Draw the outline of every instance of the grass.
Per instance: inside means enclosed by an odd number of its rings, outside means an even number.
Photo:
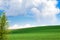
[[[25,34],[11,34],[7,35],[9,36],[9,40],[60,40],[60,33],[27,33]]]
[[[51,26],[53,27],[39,27],[31,28],[21,29],[15,30],[11,30],[10,34],[6,35],[8,36],[8,40],[60,40],[60,27],[58,26],[54,27],[56,26]]]

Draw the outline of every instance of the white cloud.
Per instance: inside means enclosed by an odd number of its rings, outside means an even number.
[[[25,15],[27,11],[26,10],[33,7],[32,0],[9,0],[11,1],[6,1],[8,4],[8,9],[5,9],[7,17],[8,16],[14,16],[21,15]],[[7,6],[6,3],[5,5]]]
[[[37,21],[41,21],[41,19],[42,17],[42,20],[50,23],[55,23],[57,21],[56,16],[56,14],[58,14],[60,9],[56,8],[57,2],[56,0],[37,0],[39,1],[35,0],[33,2],[33,4],[36,6],[31,9],[33,13],[34,13],[37,18]]]
[[[40,26],[41,27],[46,26],[48,25],[33,25],[29,24],[21,25],[16,24],[10,27],[7,28],[10,29],[19,29],[28,28]],[[49,23],[48,27],[50,25]]]
[[[16,24],[7,28],[10,29],[19,29],[28,28],[40,26],[40,27],[45,26],[47,25],[33,25],[29,24],[21,25]]]
[[[22,0],[17,0],[21,3],[24,1]]]
[[[6,4],[4,0],[3,1],[4,2],[1,2],[3,0],[0,0],[1,3],[3,3],[6,7],[7,5],[8,9],[5,8],[6,12],[7,11],[7,15],[8,15],[12,16],[10,15],[14,16],[22,14],[26,14],[24,13],[27,9],[31,8],[36,7],[39,9],[40,7],[40,11],[41,10],[45,9],[43,10],[50,10],[55,11],[53,10],[57,11],[55,10],[57,2],[56,0],[9,0],[11,1],[7,0],[6,0]],[[52,8],[53,8],[55,9],[50,9]],[[2,5],[3,4],[1,4],[1,5]],[[43,9],[41,9],[41,8],[42,8]],[[48,8],[49,8],[49,9],[48,9]]]
[[[10,27],[7,28],[10,29],[17,29],[26,28],[35,27],[29,24],[21,25],[16,24]]]
[[[0,0],[0,7],[2,4],[2,0]]]
[[[16,16],[21,14],[21,10],[22,10],[22,3],[23,3],[23,0],[10,0],[10,1],[6,1],[7,4],[4,5],[7,6],[8,8],[4,10],[6,11],[6,14],[7,16]],[[8,4],[8,5],[7,5]]]
[[[0,0],[0,10],[5,8],[2,7],[4,6],[3,1],[4,0]]]
[[[42,22],[47,21],[45,22],[53,23],[57,22],[56,15],[57,14],[58,14],[60,9],[58,8],[56,8],[56,6],[58,2],[55,0],[12,0],[8,1],[5,1],[8,3],[3,5],[5,5],[4,8],[6,10],[6,14],[9,16],[13,16],[22,15],[20,14],[25,15],[26,15],[26,13],[27,11],[25,10],[30,9],[28,10],[32,9],[31,10],[35,16],[35,18],[36,18],[38,22]],[[5,2],[0,1],[0,3],[4,3]],[[6,9],[5,6],[9,7]],[[0,5],[1,5],[2,4],[0,4]],[[1,7],[0,6],[0,8],[1,8]]]
[[[18,29],[19,27],[19,26],[15,24],[14,26],[10,27],[7,28],[9,29]]]

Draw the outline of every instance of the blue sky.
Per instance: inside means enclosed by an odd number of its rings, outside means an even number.
[[[5,10],[3,11],[5,12],[9,22],[10,26],[10,28],[18,28],[16,27],[20,28],[31,27],[29,26],[33,27],[32,26],[47,25],[53,25],[60,24],[60,0],[0,0],[0,10]],[[0,11],[0,12],[1,12],[2,11]],[[1,14],[0,13],[0,15],[1,15]]]

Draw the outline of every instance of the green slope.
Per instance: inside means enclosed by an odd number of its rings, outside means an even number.
[[[8,37],[9,37],[8,40],[60,40],[60,33],[28,33],[22,34],[24,33],[20,34],[9,34]]]
[[[36,26],[38,27],[27,28],[23,29],[11,30],[10,34],[11,32],[12,34],[17,33],[42,33],[45,32],[43,33],[47,32],[45,33],[50,32],[56,32],[54,33],[59,32],[60,32],[60,26],[44,26],[40,27],[42,26]]]
[[[8,40],[60,40],[60,26],[42,26],[44,27],[36,26],[38,27],[28,28],[15,30],[11,30],[10,33],[11,34],[7,34],[8,38]]]

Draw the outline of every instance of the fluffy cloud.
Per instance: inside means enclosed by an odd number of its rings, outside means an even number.
[[[4,9],[4,7],[3,0],[0,0],[0,9]]]
[[[0,7],[2,3],[2,0],[0,0]]]
[[[22,26],[20,25],[14,24],[16,25],[11,26],[13,27],[8,27],[8,29],[17,29],[26,28],[35,27],[29,24],[26,24]]]
[[[37,8],[41,11],[44,9],[44,10],[49,10],[54,11],[55,10],[56,12],[56,7],[57,1],[55,0],[5,0],[7,1],[2,0],[4,1],[0,0],[1,5],[5,7],[6,12],[7,10],[7,15],[11,15],[9,16],[13,15],[12,16],[21,14],[23,14],[21,13],[26,14],[22,12],[24,12],[28,9],[36,7]],[[46,12],[48,11],[43,11]],[[2,5],[2,3],[3,3],[3,4]],[[48,9],[48,8],[49,8],[50,9]],[[51,9],[52,8],[54,9]],[[14,13],[15,13],[15,14],[14,15]]]
[[[23,14],[21,15],[28,15],[26,14],[27,10],[30,10],[35,16],[35,17],[39,23],[42,22],[46,22],[44,23],[50,22],[48,23],[53,23],[57,22],[56,15],[57,14],[58,14],[60,9],[56,7],[56,6],[58,2],[55,0],[8,0],[4,1],[0,0],[1,5],[0,3],[0,5],[3,7],[0,7],[1,10],[1,8],[4,9],[6,11],[6,15],[11,16],[15,16]]]
[[[29,24],[21,25],[16,24],[7,28],[10,29],[19,29],[28,28],[40,26],[40,27],[44,26],[48,26],[46,25],[33,25]],[[49,26],[50,26],[50,25],[49,24]]]
[[[44,20],[42,21],[45,21],[45,23],[49,22],[50,23],[55,23],[57,21],[56,16],[56,14],[58,14],[60,9],[56,8],[57,2],[56,0],[34,0],[33,3],[35,7],[34,7],[31,9],[33,13],[34,13],[37,18],[38,23],[40,21]],[[41,19],[42,19],[43,20],[41,20]]]
[[[20,14],[22,9],[20,8],[22,8],[22,4],[23,0],[9,0],[11,1],[7,1],[6,0],[7,4],[5,4],[8,8],[4,11],[6,11],[6,15],[11,16],[15,16]],[[8,3],[8,7],[7,5]]]
[[[20,8],[22,8],[22,4],[23,0],[0,0],[0,10],[5,10],[7,16],[15,16],[20,14],[22,9]]]

